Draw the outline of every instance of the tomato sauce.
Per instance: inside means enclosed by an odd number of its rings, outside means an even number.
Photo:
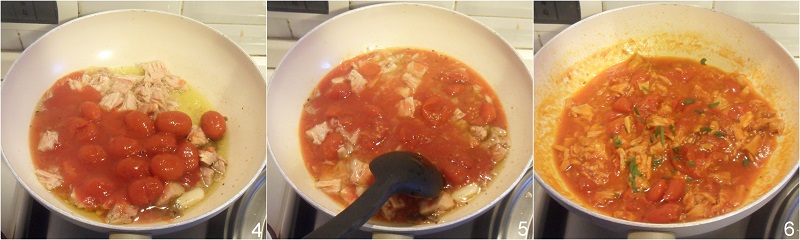
[[[562,116],[555,148],[556,156],[555,160],[564,180],[581,199],[595,210],[610,216],[638,222],[665,223],[686,222],[713,217],[732,211],[743,205],[750,188],[776,145],[776,138],[783,130],[783,123],[769,104],[751,88],[741,74],[727,73],[699,61],[672,57],[647,57],[635,55],[628,60],[612,67],[599,74],[568,100]]]
[[[307,169],[318,180],[341,178],[348,183],[353,177],[348,178],[349,165],[340,163],[354,160],[367,164],[380,154],[398,150],[416,152],[427,158],[443,173],[448,185],[445,190],[450,192],[473,182],[482,186],[492,178],[491,171],[499,160],[488,144],[482,144],[470,134],[470,126],[507,128],[506,118],[499,100],[491,88],[478,73],[457,60],[434,51],[415,49],[391,49],[367,53],[345,61],[334,68],[321,80],[305,107],[300,124],[301,145]],[[403,222],[424,220],[426,216],[420,215],[418,204],[423,200],[401,195],[400,200],[406,206],[394,210],[397,216],[392,219],[379,213],[384,219]],[[368,173],[365,180],[356,179],[352,184],[343,184],[341,191],[327,192],[336,200],[347,205],[361,193],[352,194],[354,186],[357,192],[375,181]],[[321,123],[330,125],[331,129],[320,144],[315,144],[306,131]],[[347,78],[355,70],[367,80],[363,90],[355,91],[360,87]],[[421,75],[417,86],[405,81],[409,72]],[[405,113],[401,106],[409,97],[413,98],[413,111]]]
[[[42,99],[30,126],[30,143],[33,160],[36,169],[53,172],[62,177],[64,182],[50,191],[63,200],[80,208],[94,213],[102,219],[115,204],[123,202],[130,203],[139,209],[134,222],[142,223],[172,219],[181,213],[169,207],[153,205],[160,195],[167,183],[174,182],[190,190],[200,183],[197,148],[185,140],[185,136],[177,136],[170,127],[156,127],[148,115],[140,111],[107,111],[100,107],[101,94],[95,88],[87,86],[77,90],[71,89],[68,80],[81,78],[83,71],[77,71],[60,78]],[[36,149],[45,131],[55,131],[58,135],[58,142],[54,149],[43,151]],[[163,159],[158,163],[153,163],[158,159]]]

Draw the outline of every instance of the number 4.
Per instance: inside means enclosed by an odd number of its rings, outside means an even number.
[[[257,235],[259,239],[262,238],[262,232],[263,234],[262,228],[260,224],[261,223],[257,223],[251,232],[252,234]]]

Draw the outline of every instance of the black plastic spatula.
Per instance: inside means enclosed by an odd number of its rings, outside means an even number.
[[[353,231],[359,228],[373,216],[393,194],[403,193],[426,198],[430,198],[438,196],[444,184],[442,174],[421,155],[410,152],[397,151],[384,154],[377,157],[368,165],[375,179],[375,183],[371,186],[347,208],[322,226],[305,236],[305,238],[343,238]]]

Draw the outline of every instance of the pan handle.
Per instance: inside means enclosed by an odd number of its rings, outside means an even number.
[[[628,233],[628,239],[675,239],[676,237],[675,233],[669,232],[658,232],[652,231],[654,232],[640,231],[632,231]]]
[[[149,234],[144,234],[124,233],[110,233],[109,235],[109,239],[152,239],[152,236]]]

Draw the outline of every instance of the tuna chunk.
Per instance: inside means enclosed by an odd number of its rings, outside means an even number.
[[[359,185],[367,185],[368,181],[373,176],[369,168],[369,165],[365,163],[358,160],[353,160],[347,165],[350,172],[349,180],[354,184]]]
[[[485,127],[479,126],[471,126],[470,128],[470,132],[472,136],[476,138],[478,140],[484,140],[488,136],[488,132]]]
[[[381,213],[385,218],[390,220],[394,218],[398,209],[405,207],[406,204],[400,199],[396,196],[391,196],[388,200],[381,208]]]
[[[69,85],[71,90],[80,90],[85,86],[83,82],[79,80],[74,79],[70,79],[67,81]]]
[[[224,174],[226,171],[227,162],[222,156],[217,153],[213,147],[206,148],[208,149],[199,151],[200,161],[208,165],[214,170]]]
[[[169,75],[163,78],[162,77],[163,82],[172,89],[175,90],[184,90],[186,87],[186,82],[178,77],[173,75]]]
[[[208,167],[200,167],[201,180],[206,187],[209,187],[213,182],[214,170]]]
[[[153,62],[148,62],[139,64],[139,66],[143,68],[145,73],[145,79],[150,80],[159,80],[168,75],[169,75],[169,71],[168,70],[161,61],[151,61]]]
[[[166,206],[171,200],[176,198],[184,193],[185,191],[184,187],[179,184],[180,183],[170,182],[165,186],[162,194],[158,199],[156,202],[157,207],[158,206]]]
[[[137,110],[138,108],[138,102],[134,94],[128,92],[124,94],[124,98],[119,108],[120,111],[133,110]]]
[[[103,96],[99,104],[104,110],[109,111],[116,108],[117,107],[122,104],[123,100],[123,96],[122,93],[118,92],[114,92],[107,95]]]
[[[340,192],[342,188],[341,181],[341,179],[331,179],[329,180],[322,180],[318,181],[315,183],[315,187],[321,190],[326,193],[331,194],[336,194]]]
[[[187,135],[187,140],[192,144],[199,147],[200,146],[207,144],[209,141],[205,134],[204,133],[201,128],[196,125],[192,125],[191,130],[188,136]]]
[[[413,99],[413,97],[408,97],[403,100],[402,100],[397,104],[398,110],[398,115],[402,117],[409,117],[413,118],[414,116],[416,106],[422,104],[418,101]]]
[[[39,169],[38,168],[35,172],[35,173],[40,182],[44,185],[47,190],[51,190],[62,185],[63,181],[63,178],[54,170],[56,169],[51,169],[51,171],[47,171]]]
[[[58,133],[55,131],[49,131],[49,130],[44,132],[39,142],[37,149],[41,152],[45,152],[51,150],[53,150],[58,144],[59,146],[58,137]]]
[[[111,92],[117,92],[124,93],[128,92],[134,87],[134,83],[132,80],[125,78],[116,77],[111,86]]]
[[[421,82],[421,79],[418,78],[409,73],[405,73],[402,75],[402,79],[405,85],[408,86],[411,90],[411,92],[415,92],[418,86]]]
[[[131,223],[137,215],[138,209],[130,204],[124,201],[118,201],[110,211],[109,210],[105,219],[105,222],[111,224],[122,224]]]
[[[367,81],[363,76],[354,69],[350,71],[351,72],[347,75],[347,79],[350,81],[351,89],[356,93],[360,93],[366,85]]]
[[[438,197],[431,202],[426,201],[420,202],[420,214],[426,215],[440,211],[448,210],[455,206],[455,202],[453,198],[447,192],[442,192],[439,197]]]
[[[412,62],[407,65],[406,70],[410,73],[415,77],[418,78],[422,78],[423,74],[424,75],[428,68],[427,66],[416,62]]]
[[[452,120],[455,121],[459,120],[466,116],[466,113],[457,108],[456,108],[453,113],[453,115]]]
[[[313,143],[318,145],[322,143],[331,129],[328,125],[327,122],[323,122],[319,124],[310,129],[305,132],[308,137],[312,139]]]

